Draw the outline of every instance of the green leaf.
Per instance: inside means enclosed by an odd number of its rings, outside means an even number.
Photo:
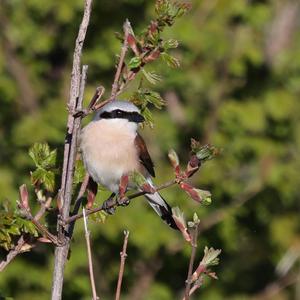
[[[15,225],[11,227],[6,231],[10,234],[15,235],[19,235],[21,234],[20,229],[21,228],[19,228]]]
[[[162,42],[162,47],[166,50],[173,48],[177,48],[179,44],[177,40],[173,39],[170,39]]]
[[[155,84],[156,84],[161,81],[162,81],[162,77],[159,75],[153,72],[148,72],[143,68],[142,67],[142,72],[144,76],[150,83],[154,85]]]
[[[141,187],[145,184],[149,184],[148,183],[145,177],[139,172],[135,170],[136,171],[131,172],[129,176],[130,177],[130,181],[136,184],[138,186],[136,187]]]
[[[37,184],[38,182],[43,183],[45,187],[48,191],[52,192],[54,191],[55,183],[55,176],[54,172],[45,170],[46,169],[38,168],[31,174],[31,181],[33,185]]]
[[[141,112],[144,118],[145,118],[145,122],[144,122],[145,124],[150,126],[150,128],[153,128],[154,126],[154,120],[151,112],[146,106],[145,108],[141,110]]]
[[[38,232],[35,227],[34,224],[29,221],[27,221],[23,223],[23,229],[25,233],[29,233],[33,235],[34,237],[38,237],[39,233],[38,235]]]
[[[131,70],[132,69],[138,68],[141,64],[142,61],[140,57],[134,57],[129,61],[128,66]]]
[[[90,219],[95,222],[98,223],[104,224],[106,220],[107,216],[107,212],[106,214],[104,211],[100,211],[96,213],[90,215],[89,218]]]
[[[49,191],[53,192],[55,188],[55,173],[58,171],[55,169],[57,157],[57,153],[56,149],[51,151],[49,145],[46,143],[35,143],[29,150],[29,155],[33,160],[37,168],[36,170],[31,173],[31,181],[34,186],[38,183],[43,183],[45,188]]]
[[[197,224],[201,223],[200,222],[200,220],[196,212],[195,212],[193,216],[193,222]]]
[[[75,167],[73,183],[75,184],[79,184],[80,183],[84,180],[85,174],[86,173],[85,170],[83,162],[81,159],[77,159],[75,163]]]
[[[55,174],[51,171],[48,171],[44,172],[43,182],[45,186],[45,187],[48,191],[53,192],[55,187]]]
[[[165,102],[162,98],[159,93],[152,91],[148,89],[141,88],[130,97],[130,101],[141,108],[141,112],[145,119],[145,120],[144,124],[149,125],[152,129],[153,125],[153,119],[152,114],[148,108],[146,107],[149,103],[153,104],[156,108],[161,109],[164,104],[165,106]]]
[[[166,64],[170,67],[174,68],[178,68],[180,65],[180,63],[178,59],[172,56],[165,52],[162,52],[160,56]]]
[[[46,143],[35,143],[29,150],[29,155],[33,160],[36,166],[39,167],[44,168],[46,169],[55,167],[57,155],[57,153],[56,149],[51,151],[49,145]]]
[[[201,264],[205,265],[206,267],[211,266],[217,265],[219,264],[219,260],[218,256],[220,255],[221,251],[220,249],[216,249],[216,251],[213,247],[209,248],[206,246],[204,250],[204,256],[201,262]]]
[[[165,101],[164,100],[160,95],[159,93],[152,91],[147,91],[149,92],[145,92],[145,98],[147,101],[148,102],[152,104],[157,108],[160,109],[165,105]]]
[[[221,150],[217,148],[214,146],[208,144],[203,146],[196,140],[192,138],[191,141],[191,149],[194,154],[196,154],[197,158],[203,162],[207,160],[211,160],[212,159],[216,156],[220,154]]]

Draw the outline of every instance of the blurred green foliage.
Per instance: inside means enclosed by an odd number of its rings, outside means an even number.
[[[260,0],[194,0],[191,12],[164,33],[169,39],[179,39],[179,46],[169,51],[182,63],[179,69],[168,69],[159,62],[146,68],[148,73],[154,70],[164,78],[154,88],[163,95],[168,107],[163,111],[154,111],[154,130],[147,128],[141,132],[147,142],[156,165],[157,183],[161,183],[173,176],[166,154],[170,148],[174,148],[183,162],[187,161],[190,137],[194,137],[203,143],[210,142],[223,148],[222,156],[202,166],[200,176],[193,177],[193,185],[210,190],[214,201],[210,207],[200,207],[175,187],[162,192],[172,206],[180,206],[191,220],[193,211],[197,211],[203,225],[199,248],[207,245],[222,249],[221,264],[215,268],[220,280],[212,282],[207,280],[198,293],[200,299],[212,300],[223,299],[246,299],[258,293],[267,285],[278,278],[275,269],[281,259],[291,248],[300,251],[299,215],[300,149],[300,50],[299,9],[298,1]],[[30,183],[29,171],[35,169],[27,151],[36,142],[47,142],[61,154],[65,131],[66,107],[74,43],[81,17],[83,4],[81,0],[25,1],[5,0],[1,2],[0,19],[0,106],[0,201],[4,203],[8,198],[13,212],[19,184]],[[182,243],[181,236],[164,225],[142,199],[136,199],[127,207],[108,217],[104,225],[90,223],[91,228],[97,288],[103,299],[111,299],[116,285],[123,229],[131,230],[123,289],[123,299],[180,299],[186,275],[190,248]],[[154,1],[132,0],[94,1],[93,12],[84,50],[83,62],[89,65],[88,83],[85,98],[87,103],[100,83],[110,88],[120,44],[113,32],[120,31],[125,18],[129,18],[136,34],[154,17]],[[12,297],[16,299],[49,299],[54,250],[46,245],[38,245],[32,252],[22,254],[11,263],[0,277],[0,297]],[[82,221],[78,221],[70,258],[67,264],[64,299],[90,299],[90,290]],[[280,292],[276,299],[296,299],[294,286]],[[134,97],[134,83],[120,98]],[[107,192],[101,191],[97,199],[100,204]],[[221,213],[219,219],[214,214],[219,208]],[[282,20],[293,25],[284,27]],[[296,262],[291,271],[300,265]]]

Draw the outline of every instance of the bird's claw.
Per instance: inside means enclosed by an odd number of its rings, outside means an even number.
[[[104,202],[102,206],[104,211],[109,214],[112,215],[115,213],[115,208],[112,202],[112,199],[109,199],[105,201]]]
[[[127,197],[123,196],[125,197],[119,197],[117,198],[117,202],[118,206],[128,206],[130,202],[130,201]]]

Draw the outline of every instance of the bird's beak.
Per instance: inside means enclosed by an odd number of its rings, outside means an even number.
[[[141,114],[137,113],[136,112],[133,116],[133,121],[137,123],[141,123],[145,121],[145,119]]]

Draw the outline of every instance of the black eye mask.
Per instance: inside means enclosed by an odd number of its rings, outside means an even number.
[[[104,112],[100,114],[100,118],[107,119],[126,119],[131,122],[140,123],[145,121],[144,117],[137,112],[128,112],[117,109],[109,112]]]

